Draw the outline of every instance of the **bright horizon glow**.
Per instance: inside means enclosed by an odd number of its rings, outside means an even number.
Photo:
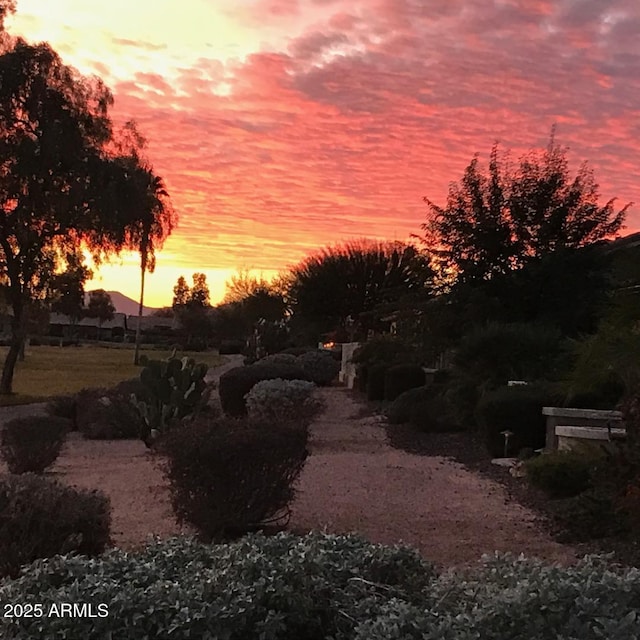
[[[115,94],[114,123],[134,118],[148,141],[147,154],[157,174],[164,178],[180,223],[157,257],[157,272],[147,276],[146,306],[168,306],[177,276],[206,272],[214,302],[221,298],[227,278],[247,264],[257,272],[274,274],[322,247],[355,238],[402,240],[419,233],[426,214],[423,196],[443,205],[450,181],[458,181],[476,152],[485,166],[494,141],[514,156],[546,145],[552,125],[557,124],[557,142],[567,146],[572,174],[587,159],[601,186],[601,204],[617,195],[619,208],[629,201],[640,202],[640,184],[636,179],[640,162],[640,78],[637,73],[640,3],[627,0],[573,2],[569,0],[486,3],[464,0],[435,1],[427,8],[401,0],[231,0],[111,0],[18,0],[18,13],[5,21],[9,32],[33,42],[48,41],[64,60],[84,73],[97,73]],[[139,270],[135,258],[101,268],[87,288],[117,289],[134,300],[139,296]],[[625,234],[639,228],[638,207],[630,209]]]

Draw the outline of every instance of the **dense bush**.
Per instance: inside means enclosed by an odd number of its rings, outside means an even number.
[[[297,423],[305,427],[317,413],[321,407],[321,403],[312,395],[316,385],[312,382],[297,380],[284,380],[279,379],[264,380],[255,384],[245,398],[249,418],[253,420],[268,421],[277,424],[292,424]]]
[[[506,385],[509,380],[523,380],[530,382],[555,379],[565,373],[563,369],[565,354],[564,344],[559,333],[552,329],[531,323],[514,323],[510,324],[491,324],[467,334],[457,346],[453,360],[452,377],[450,384],[452,400],[458,409],[460,421],[471,426],[476,420],[475,410],[478,403],[486,393]]]
[[[378,363],[366,368],[366,389],[367,399],[370,401],[383,401],[384,399],[385,375],[390,365],[385,363]]]
[[[425,386],[426,378],[425,373],[422,367],[416,364],[407,364],[403,363],[392,366],[386,370],[384,382],[384,399],[387,401],[393,401],[402,393],[413,388]]]
[[[311,381],[320,386],[326,386],[335,380],[340,370],[340,364],[330,353],[319,351],[310,351],[297,357],[298,363]]]
[[[308,351],[312,351],[316,350],[316,346],[309,346],[305,347],[304,346],[300,347],[289,347],[284,349],[279,352],[279,354],[284,355],[290,355],[299,356],[304,354],[308,352]]]
[[[295,365],[267,363],[263,364],[257,362],[251,365],[230,369],[220,376],[218,384],[219,395],[223,411],[229,415],[236,416],[246,415],[246,404],[245,397],[252,387],[260,381],[279,378],[287,380],[303,380],[310,381],[310,377],[304,372],[300,366]]]
[[[76,397],[76,422],[78,430],[88,439],[131,439],[140,438],[145,426],[138,410],[131,400],[130,389],[138,388],[136,384],[128,382],[112,389],[86,389],[78,393]]]
[[[569,407],[608,410],[616,409],[623,397],[624,393],[624,385],[613,377],[594,386],[590,389],[582,391],[573,391],[568,394],[563,405]]]
[[[270,423],[223,418],[213,419],[198,418],[168,433],[161,448],[167,457],[166,472],[169,481],[173,507],[179,521],[193,524],[206,539],[223,539],[236,537],[288,514],[288,507],[294,495],[293,484],[303,467],[307,454],[307,430],[285,428]]]
[[[294,366],[298,364],[298,360],[296,355],[285,353],[278,353],[263,357],[258,361],[262,364],[283,364],[294,365]]]
[[[542,413],[542,406],[556,406],[559,401],[558,391],[552,386],[541,384],[521,386],[504,387],[488,393],[478,404],[476,416],[483,433],[488,452],[495,457],[502,457],[505,452],[505,436],[501,433],[508,430],[511,434],[509,437],[507,455],[517,455],[522,448],[538,449],[545,447],[546,433],[546,420]]]
[[[70,430],[71,424],[69,420],[51,416],[30,416],[10,420],[0,431],[0,452],[7,465],[10,473],[19,474],[30,472],[39,474],[55,462],[64,443],[66,433]]]
[[[49,415],[69,420],[72,425],[72,430],[77,430],[76,417],[76,407],[77,399],[75,394],[71,395],[64,395],[53,398],[46,406],[46,410]]]
[[[17,575],[20,566],[38,559],[71,552],[92,555],[100,554],[109,542],[110,506],[108,498],[101,493],[74,489],[45,478],[31,474],[0,476],[0,575]]]
[[[598,557],[588,557],[567,569],[509,555],[486,556],[477,567],[436,575],[431,565],[409,548],[376,546],[352,536],[338,536],[315,533],[299,538],[286,533],[271,537],[251,535],[235,543],[207,546],[182,538],[153,543],[134,554],[115,549],[94,561],[76,557],[56,557],[28,568],[19,579],[0,584],[0,601],[8,603],[31,602],[34,593],[46,611],[62,602],[106,603],[109,615],[90,617],[61,616],[0,618],[0,636],[20,640],[43,637],[54,640],[73,637],[94,640],[105,638],[225,638],[229,640],[422,640],[432,638],[463,640],[554,640],[637,640],[640,614],[640,570],[610,567]]]
[[[525,465],[527,478],[533,485],[542,490],[551,498],[573,497],[591,487],[591,470],[593,466],[593,458],[582,451],[554,451],[528,460]]]
[[[454,415],[444,394],[444,387],[434,384],[427,387],[423,386],[411,389],[401,394],[389,405],[385,409],[385,414],[391,424],[398,424],[409,423],[422,432],[443,432],[457,430],[459,427],[455,421]]]
[[[220,344],[218,351],[220,355],[230,355],[241,354],[245,347],[245,342],[242,340],[223,340]]]

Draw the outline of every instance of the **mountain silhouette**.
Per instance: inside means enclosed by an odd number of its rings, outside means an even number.
[[[139,302],[128,297],[118,291],[107,291],[117,312],[126,314],[127,316],[132,315],[138,315],[138,310]],[[155,312],[158,308],[143,306],[143,315],[150,315]],[[88,297],[89,291],[87,291],[85,305],[88,301]]]

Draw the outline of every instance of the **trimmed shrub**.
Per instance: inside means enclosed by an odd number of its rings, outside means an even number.
[[[531,484],[542,490],[551,498],[561,498],[574,496],[588,489],[591,485],[591,470],[593,466],[593,458],[583,452],[565,451],[554,451],[528,460],[525,466],[527,478]]]
[[[284,355],[290,355],[299,356],[311,351],[317,350],[315,346],[309,346],[305,347],[303,346],[301,347],[289,347],[284,349],[279,352],[279,354]]]
[[[383,363],[379,363],[366,368],[366,387],[367,399],[370,401],[384,401],[384,396],[385,378],[386,372],[390,365]]]
[[[465,640],[542,640],[546,639],[631,640],[638,638],[640,571],[612,565],[603,558],[587,556],[568,568],[506,554],[487,555],[474,567],[439,574],[411,548],[375,546],[357,537],[314,533],[300,538],[287,533],[269,537],[252,535],[232,544],[202,545],[185,538],[157,541],[132,554],[116,548],[93,562],[81,557],[56,557],[26,568],[20,578],[0,585],[0,599],[6,603],[39,602],[46,612],[63,602],[104,603],[103,615],[89,616],[0,617],[0,636],[20,640],[36,638],[170,638],[177,640],[208,638],[279,640],[422,640],[430,638]]]
[[[31,474],[0,476],[0,575],[17,576],[20,566],[38,559],[74,552],[89,555],[99,555],[109,543],[110,513],[110,501],[102,492],[82,490],[67,487],[57,482]]]
[[[341,365],[331,354],[320,351],[311,351],[297,357],[297,364],[301,367],[311,381],[320,386],[328,386],[333,382],[338,375]]]
[[[76,419],[76,405],[77,399],[75,394],[73,395],[68,395],[58,396],[52,399],[46,406],[46,411],[49,415],[69,420],[72,424],[72,430],[77,430]]]
[[[144,398],[146,393],[141,383],[132,380],[123,382],[111,389],[86,389],[79,392],[76,396],[76,422],[78,430],[88,439],[108,440],[113,439],[138,439],[145,430],[145,424],[137,408],[131,400],[131,393],[141,394]]]
[[[294,366],[298,364],[298,360],[296,356],[292,354],[282,353],[278,353],[262,357],[258,362],[262,364],[279,364],[292,365]]]
[[[502,457],[505,453],[505,437],[501,432],[506,431],[511,432],[508,443],[507,455],[516,455],[522,448],[529,447],[535,449],[544,448],[546,438],[546,420],[542,413],[542,406],[557,406],[559,399],[557,391],[550,385],[527,385],[500,388],[487,394],[479,403],[476,412],[477,420],[483,432],[488,452],[494,457]]]
[[[425,386],[426,377],[422,367],[416,364],[399,364],[390,367],[385,373],[384,386],[384,399],[387,401],[393,401],[402,393],[410,389]]]
[[[421,431],[438,433],[458,430],[459,426],[456,423],[446,399],[443,394],[443,388],[439,385],[432,385],[428,387],[419,387],[406,391],[397,397],[385,410],[385,414],[391,424],[398,424],[409,423]]]
[[[50,416],[30,416],[11,420],[0,430],[0,452],[10,472],[14,474],[31,473],[42,474],[44,470],[55,462],[63,446],[66,433],[70,430],[71,424],[67,419]]]
[[[220,344],[218,351],[220,355],[230,355],[241,354],[245,347],[245,342],[242,340],[223,340]]]
[[[458,411],[460,421],[469,426],[473,425],[477,417],[475,411],[478,403],[485,394],[506,385],[509,380],[524,380],[529,382],[552,379],[564,373],[562,369],[564,354],[562,338],[557,331],[534,323],[521,323],[505,324],[493,323],[468,333],[458,344],[453,358],[452,379],[450,385],[452,400]]]
[[[255,421],[267,421],[277,424],[286,424],[299,423],[306,427],[321,408],[321,403],[311,395],[317,386],[312,382],[297,380],[285,380],[277,378],[258,382],[245,397],[246,404],[249,418]]]
[[[279,378],[287,380],[303,380],[310,381],[310,377],[299,366],[272,363],[262,364],[258,362],[251,365],[230,369],[220,376],[218,384],[218,389],[222,408],[225,413],[232,416],[243,416],[247,413],[245,397],[256,383],[261,381]]]
[[[162,442],[162,451],[167,455],[166,474],[169,481],[173,507],[179,522],[189,523],[197,528],[205,540],[221,540],[237,537],[279,520],[288,514],[288,507],[294,496],[293,485],[303,467],[307,454],[307,429],[286,429],[264,422],[251,422],[229,418],[208,419],[197,418],[178,429],[169,432]]]

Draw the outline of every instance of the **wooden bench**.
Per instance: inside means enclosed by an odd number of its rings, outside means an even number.
[[[545,449],[548,451],[553,451],[558,449],[558,435],[556,432],[556,427],[597,427],[604,428],[606,433],[608,427],[619,429],[622,425],[622,415],[620,411],[584,409],[560,407],[543,407],[542,412],[546,417],[546,432]],[[572,437],[575,437],[575,431]]]

